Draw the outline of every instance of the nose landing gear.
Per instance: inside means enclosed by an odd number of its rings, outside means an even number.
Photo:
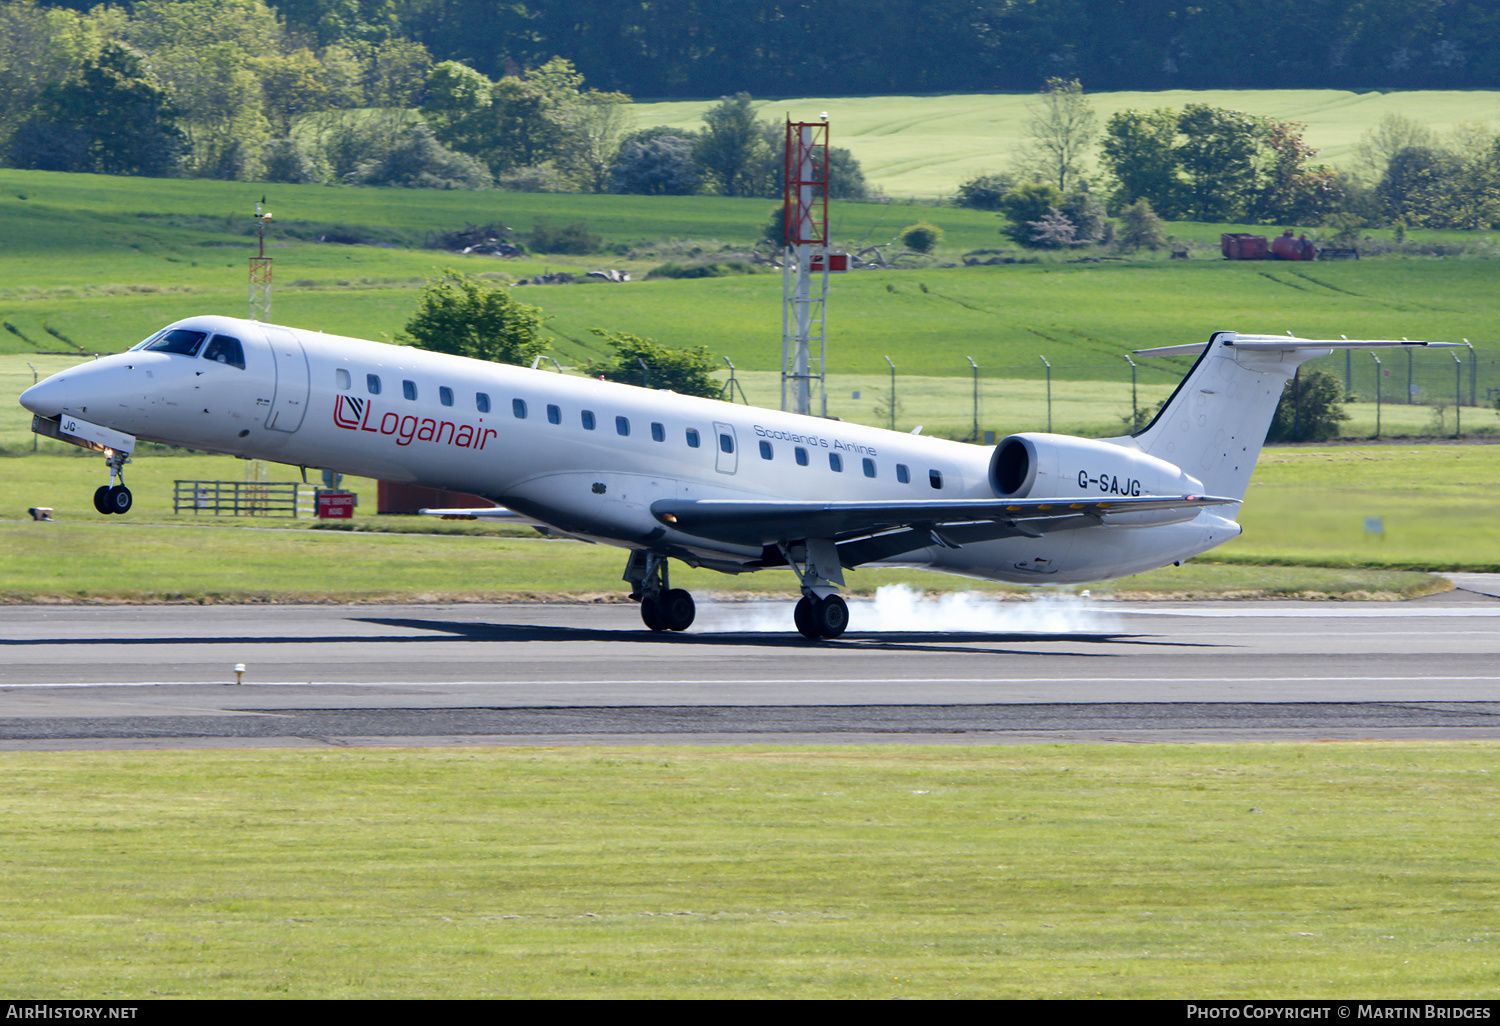
[[[128,454],[116,451],[111,453],[106,460],[110,473],[110,484],[98,487],[94,495],[94,506],[100,514],[123,514],[128,512],[133,504],[132,494],[123,481],[123,464],[129,460]]]

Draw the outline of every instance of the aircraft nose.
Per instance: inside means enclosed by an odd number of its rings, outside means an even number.
[[[35,414],[46,417],[57,417],[63,412],[66,394],[69,390],[63,375],[55,375],[26,389],[19,397],[20,405]]]

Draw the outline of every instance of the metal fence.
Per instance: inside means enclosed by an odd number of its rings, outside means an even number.
[[[174,513],[184,513],[243,516],[295,517],[312,514],[312,487],[294,482],[245,482],[176,480],[174,484]]]

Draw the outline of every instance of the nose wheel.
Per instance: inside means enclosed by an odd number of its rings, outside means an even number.
[[[109,470],[110,484],[98,487],[94,495],[94,506],[100,514],[123,514],[128,512],[134,503],[131,491],[123,484],[123,465],[129,458],[127,453],[105,450],[111,454],[105,459]]]
[[[102,514],[123,514],[128,512],[133,504],[133,498],[129,489],[122,484],[111,486],[99,486],[94,495],[94,504],[97,511]]]

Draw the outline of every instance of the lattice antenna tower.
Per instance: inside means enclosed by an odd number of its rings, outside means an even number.
[[[782,410],[792,409],[799,414],[810,414],[814,381],[821,398],[821,415],[827,417],[826,367],[826,302],[828,290],[828,124],[826,112],[818,123],[787,123],[785,140],[784,207]],[[815,288],[814,274],[821,278]],[[811,354],[816,343],[817,357]]]
[[[265,322],[270,322],[272,295],[272,259],[264,254],[265,227],[271,218],[270,212],[263,212],[264,198],[256,204],[256,218],[258,238],[258,254],[249,259],[249,319]]]

